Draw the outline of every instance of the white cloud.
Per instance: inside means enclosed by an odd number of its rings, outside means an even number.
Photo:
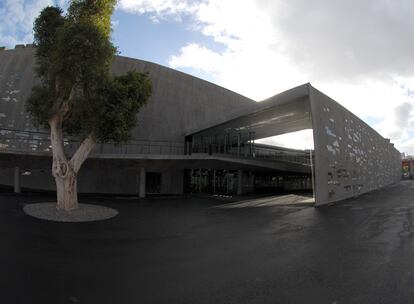
[[[188,0],[120,0],[118,3],[118,7],[123,10],[130,12],[141,14],[145,14],[147,13],[151,15],[150,17],[152,21],[157,22],[161,19],[172,17],[178,21],[181,20],[181,15],[186,14],[193,14],[200,2],[196,2]]]
[[[290,148],[297,149],[314,149],[313,136],[313,132],[310,128],[305,130],[298,131],[296,132],[288,133],[272,137],[256,140],[257,143],[261,143]]]
[[[213,76],[220,73],[220,66],[227,63],[226,56],[217,53],[205,47],[199,45],[195,43],[191,43],[186,46],[182,48],[179,55],[175,56],[171,56],[169,63],[171,67],[181,67],[185,66],[189,67],[193,69],[197,72],[207,72]],[[201,58],[204,60],[197,60]]]
[[[402,151],[406,153],[406,155],[414,155],[414,137],[411,137],[410,139],[403,142],[399,145],[399,146],[401,150],[399,151]]]
[[[260,0],[258,1],[272,3],[270,10],[273,17],[273,25],[281,34],[291,57],[295,59],[295,62],[308,64],[312,67],[314,75],[321,79],[355,79],[359,81],[368,77],[383,78],[387,80],[394,74],[409,76],[413,73],[414,63],[411,59],[414,51],[414,40],[412,39],[414,24],[414,2],[410,0],[363,0],[332,1],[318,0],[311,1],[303,0],[282,0],[276,1]]]
[[[32,29],[34,20],[38,15],[42,8],[55,3],[51,0],[2,0],[4,1],[0,9],[0,46],[5,46],[12,49],[17,44],[33,43],[33,38]]]
[[[414,52],[414,3],[410,0],[350,0],[346,1],[304,0],[207,0],[199,2],[189,1],[159,0],[155,1],[121,0],[121,7],[161,18],[167,16],[180,20],[180,16],[193,16],[192,28],[225,45],[225,51],[217,52],[199,43],[190,42],[182,47],[181,52],[172,55],[169,63],[171,67],[191,72],[197,76],[209,75],[214,82],[256,100],[260,100],[300,84],[310,82],[316,87],[339,102],[360,117],[373,119],[372,126],[384,136],[389,138],[403,151],[412,140],[410,135],[414,133],[412,110],[414,104],[412,91],[414,87],[414,62],[411,57]]]

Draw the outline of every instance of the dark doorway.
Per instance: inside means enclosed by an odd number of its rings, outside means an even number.
[[[159,194],[161,191],[161,177],[162,177],[161,173],[157,172],[147,172],[146,175],[146,193],[149,194]]]

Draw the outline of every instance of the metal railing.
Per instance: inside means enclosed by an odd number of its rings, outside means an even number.
[[[116,155],[123,154],[160,155],[181,155],[185,154],[185,146],[183,142],[163,141],[154,141],[133,139],[124,144],[115,145],[110,143],[104,144],[97,144],[91,154],[112,154]],[[193,149],[192,153],[206,153],[220,155],[229,155],[242,158],[271,160],[301,164],[311,165],[310,152],[306,151],[296,153],[283,151],[276,147],[274,148],[247,145],[239,148],[233,147],[229,147],[225,150],[213,146],[210,150],[200,151]],[[7,151],[36,152],[51,153],[50,138],[49,133],[42,131],[19,130],[2,128],[0,131],[0,150]],[[65,148],[69,153],[73,153],[79,145],[79,141],[75,138],[71,137],[64,137],[64,144]]]
[[[235,156],[253,159],[274,160],[276,161],[287,162],[302,164],[311,165],[310,155],[308,152],[304,155],[294,155],[278,151],[278,150],[273,151],[267,148],[265,149],[259,147],[255,147],[251,153],[243,153],[243,150],[239,153],[237,149],[232,149],[228,150],[225,154],[229,154]]]
[[[169,155],[180,155],[184,154],[184,144],[180,142],[166,141],[153,141],[132,139],[126,143],[117,145],[109,143],[101,144],[97,144],[92,153],[95,154],[146,154]],[[51,152],[50,139],[49,133],[42,131],[35,131],[8,129],[2,128],[0,131],[0,150],[31,152],[41,152],[46,153]],[[64,145],[67,152],[72,153],[76,150],[80,143],[76,138],[70,137],[64,137]]]
[[[301,164],[309,165],[310,167],[311,163],[310,156],[311,154],[309,150],[303,151],[285,151],[277,147],[273,147],[269,146],[263,147],[259,145],[252,144],[242,145],[240,147],[230,146],[223,147],[223,145],[210,144],[212,145],[198,146],[192,148],[192,153],[207,153],[211,155],[229,155],[242,158],[256,159],[271,160]]]

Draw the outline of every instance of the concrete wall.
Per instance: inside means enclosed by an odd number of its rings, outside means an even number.
[[[138,194],[139,186],[139,169],[92,169],[82,168],[78,175],[78,193],[85,193],[120,194],[125,194],[134,195]],[[55,182],[50,170],[30,169],[31,175],[20,175],[21,187],[26,189],[56,191]],[[161,173],[161,194],[179,194],[183,193],[183,171],[171,169],[149,169],[148,172],[157,172]],[[13,187],[14,168],[0,168],[0,185]]]
[[[117,56],[114,61],[112,68],[113,73],[121,74],[134,69],[143,72],[148,72],[153,83],[153,93],[147,105],[143,107],[138,115],[139,126],[132,131],[132,136],[136,141],[126,149],[109,145],[97,145],[93,153],[109,153],[122,154],[126,153],[173,154],[183,154],[185,134],[188,129],[194,129],[204,125],[207,121],[219,118],[226,119],[233,111],[237,111],[244,107],[251,107],[255,102],[243,96],[203,80],[160,65],[135,59]],[[49,151],[49,142],[40,140],[48,137],[47,129],[45,134],[36,134],[27,141],[27,133],[10,131],[5,129],[23,130],[28,131],[35,130],[25,109],[24,105],[31,92],[32,86],[38,82],[34,74],[35,60],[33,47],[19,46],[12,50],[0,50],[0,149],[5,149],[29,151]],[[121,193],[137,194],[137,185],[139,181],[136,170],[96,170],[92,171],[82,168],[79,174],[78,192]],[[155,172],[163,172],[161,193],[183,193],[183,180],[182,171],[172,168],[157,168]],[[54,189],[54,181],[50,174],[49,170],[32,170],[32,176],[22,176],[22,187],[38,189]],[[4,168],[0,170],[0,184],[7,185],[12,185],[13,172]],[[74,142],[72,151],[78,145]],[[20,138],[14,140],[8,138]]]
[[[125,57],[117,57],[113,66],[114,73],[124,73],[128,70],[135,69],[142,71],[148,72],[153,82],[153,94],[148,104],[139,114],[139,127],[134,130],[134,138],[153,140],[165,140],[182,141],[187,130],[195,129],[203,125],[207,121],[211,121],[219,118],[226,120],[232,112],[237,111],[244,107],[248,107],[255,102],[243,96],[208,82],[180,72],[155,64]]]
[[[33,128],[30,122],[28,114],[24,111],[24,101],[30,96],[32,85],[34,84],[33,67],[34,69],[33,48],[17,48],[13,50],[0,50],[0,130],[3,128],[8,128],[24,130],[28,130]],[[0,136],[5,134],[0,132]]]
[[[249,107],[256,102],[245,97],[226,89],[184,73],[153,63],[125,57],[116,56],[111,70],[116,74],[121,74],[134,69],[143,72],[148,72],[153,83],[153,93],[147,105],[142,108],[139,114],[139,126],[133,130],[133,138],[139,140],[184,142],[185,131],[204,125],[206,121],[219,118],[226,119],[232,112],[244,107]],[[33,129],[28,116],[24,109],[25,100],[30,96],[32,86],[36,81],[34,73],[35,58],[34,57],[35,49],[31,47],[18,47],[12,50],[0,50],[0,128],[27,130]],[[102,149],[98,147],[93,151],[99,153]]]
[[[317,205],[321,205],[355,196],[390,184],[399,180],[401,176],[401,159],[399,151],[388,141],[356,116],[327,96],[315,89],[309,86],[315,151],[315,197]]]

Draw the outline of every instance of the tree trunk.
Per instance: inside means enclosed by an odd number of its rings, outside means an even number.
[[[78,208],[76,185],[76,175],[74,171],[71,167],[64,152],[63,142],[62,123],[61,116],[55,115],[49,122],[51,134],[51,142],[53,159],[52,170],[52,174],[55,178],[57,194],[57,209],[71,210]]]
[[[66,156],[64,149],[63,132],[62,127],[65,117],[70,109],[70,105],[76,94],[76,86],[74,85],[71,89],[69,97],[67,100],[63,100],[63,96],[60,96],[58,102],[55,103],[56,107],[54,110],[55,114],[49,120],[51,139],[51,144],[53,160],[52,169],[52,174],[55,178],[57,194],[57,209],[68,210],[72,210],[78,208],[77,188],[77,174],[81,166],[86,159],[96,143],[96,139],[92,132],[88,137],[86,137],[70,160]],[[59,93],[60,89],[60,82],[56,80],[56,92]]]
[[[52,173],[55,179],[57,192],[57,209],[68,210],[72,210],[78,208],[77,187],[77,173],[96,143],[96,140],[93,134],[90,134],[81,144],[69,162],[64,152],[63,142],[62,123],[61,116],[55,115],[49,122],[51,133],[51,142],[53,158]]]
[[[67,173],[64,177],[57,175],[55,178],[57,189],[57,209],[64,210],[72,210],[78,208],[77,187],[77,178],[75,173],[72,169],[68,169]]]

